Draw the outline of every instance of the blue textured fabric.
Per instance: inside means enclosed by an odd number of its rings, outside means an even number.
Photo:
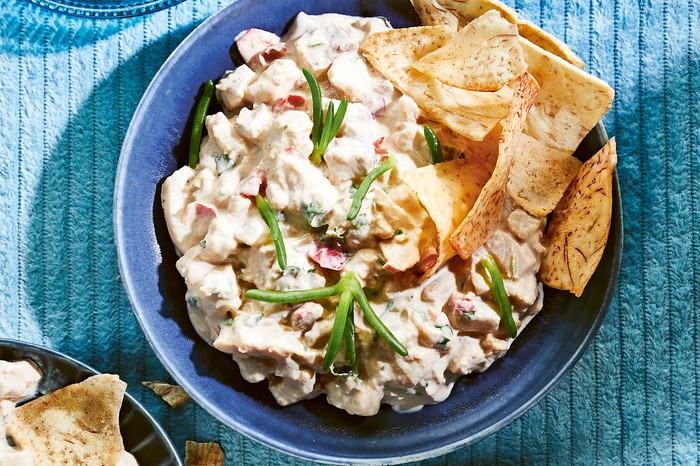
[[[614,85],[617,98],[605,121],[609,133],[618,137],[619,165],[625,220],[625,252],[620,280],[613,305],[592,347],[563,383],[523,417],[484,441],[424,464],[692,464],[700,458],[699,297],[699,228],[700,216],[698,100],[700,48],[697,41],[700,6],[697,1],[605,0],[510,0],[523,15],[566,40],[586,62],[589,70]],[[170,52],[195,26],[224,3],[211,0],[192,0],[146,17],[101,21],[65,17],[18,0],[4,0],[0,5],[0,129],[0,265],[0,335],[50,345],[103,371],[119,373],[130,385],[129,389],[160,421],[182,452],[186,439],[221,441],[229,464],[304,464],[255,443],[216,422],[193,403],[173,411],[141,386],[140,381],[168,378],[138,328],[120,283],[112,238],[113,179],[121,143],[133,111],[148,83]]]

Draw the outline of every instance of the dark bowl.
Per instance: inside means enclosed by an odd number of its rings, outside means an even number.
[[[504,358],[483,373],[460,378],[448,400],[412,414],[398,414],[384,406],[376,416],[365,418],[349,415],[317,399],[282,408],[277,405],[264,384],[245,383],[233,361],[198,338],[186,315],[184,282],[175,268],[176,254],[170,240],[160,205],[160,188],[164,179],[185,162],[192,110],[202,83],[235,66],[233,38],[240,30],[255,26],[280,34],[300,10],[312,14],[331,12],[355,15],[387,17],[396,28],[415,25],[419,22],[408,0],[377,2],[366,0],[324,2],[289,0],[266,1],[239,0],[205,21],[183,41],[158,72],[138,106],[124,142],[116,180],[114,206],[115,237],[122,279],[139,323],[160,360],[179,384],[200,404],[219,420],[257,441],[292,455],[327,462],[400,462],[440,455],[483,438],[518,418],[557,385],[584,353],[602,322],[610,302],[619,269],[622,246],[622,219],[618,181],[614,181],[613,221],[608,243],[600,265],[581,298],[555,290],[547,289],[544,309],[527,327]],[[600,124],[583,142],[577,154],[584,159],[594,154],[608,139]]]
[[[183,466],[175,449],[164,431],[143,407],[127,393],[124,398],[120,414],[120,426],[126,450],[134,455],[140,465],[167,466]],[[43,376],[38,388],[37,398],[69,385],[80,382],[99,373],[90,367],[56,351],[28,343],[12,340],[0,339],[0,359],[9,361],[28,360],[35,364],[40,370]]]

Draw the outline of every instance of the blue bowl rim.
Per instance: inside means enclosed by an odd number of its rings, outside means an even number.
[[[7,344],[25,348],[46,353],[53,358],[61,359],[85,371],[98,375],[103,374],[90,366],[72,357],[53,349],[41,345],[13,339],[4,338],[0,338],[0,344]],[[140,415],[146,419],[156,431],[160,438],[166,442],[166,446],[171,453],[173,457],[177,459],[177,466],[184,466],[176,449],[167,433],[157,421],[145,408],[140,402],[127,392],[125,392],[125,397],[132,405]]]
[[[231,4],[214,13],[190,33],[173,51],[155,75],[142,97],[135,111],[125,137],[117,168],[113,204],[114,208],[113,217],[114,239],[117,252],[120,275],[134,314],[151,347],[158,358],[177,383],[185,389],[199,405],[215,418],[247,437],[283,453],[303,459],[332,464],[357,464],[359,460],[355,457],[340,457],[308,452],[293,445],[278,441],[235,421],[229,423],[214,404],[199,395],[192,385],[185,379],[181,378],[167,363],[167,359],[152,339],[142,318],[137,310],[138,299],[131,285],[134,279],[124,265],[127,252],[124,248],[124,232],[121,227],[120,216],[122,201],[121,195],[127,182],[125,169],[131,156],[134,135],[141,121],[147,117],[144,106],[153,91],[156,82],[169,72],[180,57],[216,23],[219,17],[228,14],[229,10],[236,8],[238,1],[234,0]],[[613,203],[619,207],[619,221],[615,233],[620,245],[614,252],[612,269],[604,301],[592,326],[586,334],[582,343],[551,380],[538,392],[507,417],[472,435],[455,441],[437,449],[427,449],[419,453],[371,459],[361,458],[362,464],[397,464],[421,460],[443,455],[483,439],[512,423],[539,402],[562,381],[584,354],[600,328],[610,306],[620,271],[623,246],[623,215],[621,207],[621,197],[617,173],[616,169],[613,180]],[[599,132],[600,139],[604,142],[610,140],[601,121],[591,132]]]

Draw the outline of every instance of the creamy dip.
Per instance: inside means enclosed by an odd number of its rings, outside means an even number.
[[[30,466],[34,465],[31,453],[11,445],[7,439],[7,428],[10,423],[16,403],[34,397],[37,392],[38,385],[43,375],[28,361],[11,362],[0,360],[0,466]]]
[[[458,376],[485,369],[508,349],[512,341],[501,326],[496,304],[478,261],[490,253],[501,267],[519,331],[542,306],[542,288],[535,278],[544,249],[540,242],[545,222],[506,202],[498,230],[467,262],[454,257],[427,280],[420,276],[435,263],[435,225],[402,180],[406,172],[428,164],[431,157],[423,135],[423,113],[412,99],[400,93],[359,55],[358,47],[371,33],[391,27],[382,19],[349,17],[333,14],[310,16],[300,12],[285,38],[252,28],[235,38],[245,63],[223,77],[217,85],[217,96],[224,110],[206,118],[207,137],[202,142],[197,169],[182,167],[163,184],[162,203],[171,237],[181,257],[176,264],[187,285],[186,299],[189,316],[199,335],[216,348],[231,355],[248,382],[268,381],[271,392],[281,406],[325,394],[329,403],[353,414],[373,416],[384,402],[403,412],[445,400]],[[246,289],[293,290],[334,285],[343,274],[353,271],[360,280],[376,313],[408,350],[406,358],[396,353],[372,330],[356,305],[357,366],[349,373],[336,375],[323,370],[321,366],[334,317],[338,298],[293,305],[269,304],[244,298]],[[336,108],[344,95],[350,101],[343,124],[317,167],[308,160],[313,148],[309,135],[312,129],[311,96],[301,68],[310,69],[321,83],[324,110],[332,99]],[[287,251],[288,265],[284,271],[279,267],[268,228],[257,210],[254,197],[262,192],[276,213]],[[396,167],[373,183],[354,222],[345,220],[356,188],[364,176],[390,154],[396,159]]]

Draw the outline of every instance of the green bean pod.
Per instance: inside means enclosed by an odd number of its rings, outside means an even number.
[[[408,352],[404,345],[395,337],[373,310],[359,282],[355,279],[351,285],[354,297],[360,307],[368,322],[387,343],[395,351],[402,356],[407,356]]]
[[[424,135],[431,154],[431,163],[434,164],[439,163],[444,161],[444,158],[441,146],[439,140],[433,130],[428,125],[424,125]]]
[[[340,295],[340,299],[337,310],[323,362],[323,369],[328,370],[334,362],[338,352],[340,344],[343,339],[345,329],[347,322],[348,313],[353,300],[353,293],[349,290],[343,290]]]
[[[362,203],[369,190],[371,184],[383,174],[396,166],[396,160],[392,155],[389,158],[369,172],[362,181],[354,194],[351,206],[346,218],[350,221],[354,220],[358,215],[362,205]]]
[[[517,335],[517,329],[512,314],[512,307],[503,280],[502,275],[498,266],[494,259],[490,254],[481,258],[480,263],[489,274],[491,288],[497,303],[501,320],[509,336],[514,339]]]
[[[318,150],[318,146],[321,136],[322,114],[322,93],[319,84],[311,71],[305,68],[302,71],[309,85],[312,98],[312,110],[313,124],[311,137],[314,147],[314,156]]]
[[[278,222],[272,209],[266,200],[260,195],[256,195],[256,205],[261,215],[267,224],[270,231],[270,236],[275,247],[278,263],[281,269],[284,270],[287,265],[287,261],[286,250],[282,234],[280,230]]]
[[[337,284],[332,286],[305,290],[276,291],[253,289],[246,291],[245,296],[249,299],[271,303],[284,304],[292,304],[326,298],[337,295],[341,289]]]
[[[344,331],[344,339],[346,351],[346,355],[350,366],[355,366],[356,362],[356,344],[355,337],[354,314],[354,300],[351,300],[347,320]]]
[[[191,131],[189,151],[189,159],[188,164],[191,168],[195,168],[199,162],[199,151],[204,124],[208,109],[214,90],[214,83],[209,79],[205,84],[204,92],[197,104],[194,117]]]

